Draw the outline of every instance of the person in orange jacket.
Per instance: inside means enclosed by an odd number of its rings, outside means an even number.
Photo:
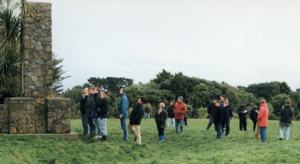
[[[181,96],[178,97],[178,102],[174,105],[173,110],[175,117],[175,127],[176,131],[175,132],[177,135],[178,131],[178,124],[180,124],[180,129],[182,135],[184,131],[183,126],[184,128],[184,115],[187,111],[185,102],[184,104],[183,101],[183,97]]]
[[[259,113],[257,119],[258,126],[260,130],[261,140],[261,142],[266,142],[267,133],[266,129],[268,125],[268,121],[269,113],[268,107],[266,101],[267,100],[261,100],[260,103],[261,104],[260,107]]]

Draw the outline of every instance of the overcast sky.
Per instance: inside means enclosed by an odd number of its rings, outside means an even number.
[[[135,83],[141,82],[145,83],[154,78],[158,72],[164,69],[173,73],[182,72],[186,75],[220,82],[224,81],[235,86],[240,85],[247,86],[253,83],[276,81],[286,81],[293,90],[300,87],[300,64],[300,0],[295,0],[37,0],[41,2],[51,2],[53,18],[53,52],[61,58],[64,58],[64,68],[72,77],[63,82],[65,89],[85,83],[89,77],[125,77],[134,79]]]

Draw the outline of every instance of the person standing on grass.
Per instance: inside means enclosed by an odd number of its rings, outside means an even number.
[[[146,120],[147,117],[149,121],[150,119],[150,111],[151,113],[150,103],[148,103],[145,109],[145,116],[144,120]]]
[[[128,132],[127,121],[128,113],[129,103],[128,99],[126,95],[126,90],[125,88],[121,88],[120,91],[120,99],[118,103],[118,115],[120,119],[122,130],[123,128],[123,132],[124,136],[123,141],[128,141]]]
[[[100,119],[97,113],[96,103],[99,98],[100,100],[101,95],[101,91],[100,88],[96,87],[94,89],[93,95],[92,93],[93,99],[93,110],[95,111],[92,115],[94,124],[95,124],[96,131],[97,135],[94,137],[95,139],[102,138],[102,136],[100,128]],[[98,130],[98,134],[97,132]],[[96,115],[93,115],[94,114]]]
[[[222,95],[220,95],[220,100],[222,107],[224,105],[225,97]]]
[[[134,141],[137,141],[138,144],[141,145],[141,138],[140,127],[141,121],[143,117],[145,111],[144,102],[145,104],[145,99],[142,97],[141,96],[138,100],[137,104],[136,104],[131,113],[130,118],[129,126],[128,127],[129,129],[135,137]]]
[[[83,93],[83,94],[80,98],[80,107],[81,117],[83,129],[83,135],[88,135],[88,131],[89,127],[88,122],[88,117],[86,116],[86,112],[85,107],[88,97],[88,88],[84,88]]]
[[[257,103],[256,103],[252,109],[250,113],[250,118],[253,122],[253,131],[255,131],[257,122],[257,118],[259,111],[259,105],[261,104]]]
[[[209,105],[207,111],[209,115],[209,122],[207,126],[206,130],[210,130],[209,129],[214,122],[214,118],[215,110],[216,106],[215,105],[217,101],[217,98],[214,98],[213,101],[213,103]],[[215,128],[216,130],[216,127]]]
[[[221,101],[219,100],[216,102],[216,106],[214,118],[214,123],[216,128],[217,134],[217,139],[222,139],[222,124],[223,120],[222,122],[223,118],[223,108],[221,104]]]
[[[102,136],[100,140],[101,141],[106,141],[107,139],[107,126],[106,124],[108,116],[108,102],[107,98],[108,94],[108,91],[103,91],[105,92],[100,93],[99,97],[97,97],[96,102],[96,106],[98,117],[98,121],[100,129],[100,133]]]
[[[186,106],[187,110],[185,114],[184,115],[184,120],[185,126],[187,126],[188,112],[189,109],[188,106]]]
[[[239,108],[238,107],[239,121],[240,121],[239,124],[240,130],[241,132],[243,127],[245,132],[246,130],[247,132],[247,119],[248,109],[246,107],[246,102],[243,102]]]
[[[162,103],[160,103],[158,112],[156,112],[155,116],[155,120],[157,127],[159,138],[159,142],[163,142],[164,140],[164,130],[166,126],[167,114],[165,110],[164,111],[165,105],[162,101]]]
[[[168,114],[168,127],[170,127],[170,126],[174,128],[175,126],[175,122],[173,108],[175,103],[176,102],[172,101],[171,100],[170,105],[167,110]]]
[[[289,100],[287,100],[285,105],[282,110],[280,115],[279,130],[280,136],[279,140],[283,140],[283,131],[285,126],[285,139],[286,141],[289,140],[290,132],[290,128],[292,124],[292,121],[294,109],[291,106],[292,102]]]
[[[181,96],[178,97],[178,102],[174,105],[173,110],[175,117],[175,127],[176,131],[175,132],[177,135],[178,131],[178,124],[180,124],[180,129],[182,135],[184,131],[184,114],[185,114],[187,110],[186,108],[186,104],[184,103],[183,102],[183,97]]]
[[[232,108],[230,104],[229,105],[229,101],[226,97],[224,102],[223,109],[223,113],[222,128],[222,133],[224,132],[225,124],[226,126],[226,136],[229,136],[230,128],[230,119],[232,120],[234,119],[232,111]]]
[[[89,95],[87,101],[85,105],[86,117],[88,118],[88,122],[90,130],[89,135],[95,135],[96,133],[96,128],[95,123],[92,117],[91,116],[92,111],[94,110],[94,105],[93,107],[94,102],[93,98],[94,90],[96,88],[92,87],[91,86],[89,93]]]
[[[261,142],[266,142],[267,138],[267,133],[266,129],[268,125],[268,121],[269,113],[268,107],[266,101],[267,100],[261,100],[260,103],[260,108],[259,113],[257,119],[258,126],[260,130],[261,140]]]

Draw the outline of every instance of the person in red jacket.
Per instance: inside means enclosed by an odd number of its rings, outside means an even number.
[[[268,107],[266,101],[267,100],[261,100],[260,103],[261,104],[260,107],[259,113],[257,119],[258,126],[260,130],[261,140],[261,142],[266,142],[267,133],[266,129],[268,125],[268,121],[269,113]]]
[[[183,101],[183,97],[181,96],[178,97],[178,102],[174,105],[173,110],[175,117],[175,126],[176,132],[175,132],[177,135],[178,131],[178,124],[180,124],[180,129],[182,135],[184,131],[183,127],[184,129],[184,115],[187,111],[185,102],[184,104]]]

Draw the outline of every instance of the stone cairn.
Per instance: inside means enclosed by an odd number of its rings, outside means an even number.
[[[52,22],[51,13],[52,7],[50,3],[29,3],[33,10],[27,11],[22,27],[23,32],[21,41],[23,45],[21,52],[23,60],[24,61],[22,67],[24,73],[21,78],[24,82],[22,86],[21,85],[23,97],[8,98],[4,100],[4,104],[0,106],[0,133],[11,134],[30,134],[53,133],[70,133],[71,111],[71,100],[63,98],[52,98],[51,94],[52,88],[52,38]]]

